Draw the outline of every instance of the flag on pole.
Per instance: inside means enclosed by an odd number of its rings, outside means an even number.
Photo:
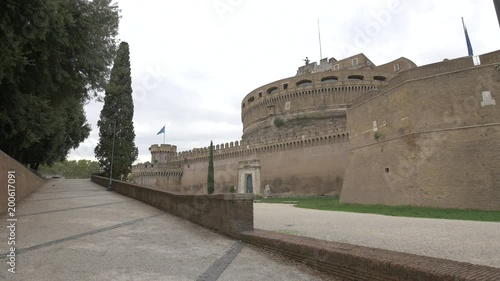
[[[500,26],[500,0],[494,0],[494,2],[493,0],[496,11],[499,24]]]
[[[165,134],[165,126],[163,126],[159,132],[158,131],[157,135],[164,133],[162,134]]]
[[[462,16],[462,21],[465,35],[468,52],[468,55],[472,57],[473,55],[473,51],[469,36],[467,30],[466,26],[465,25],[463,17]]]

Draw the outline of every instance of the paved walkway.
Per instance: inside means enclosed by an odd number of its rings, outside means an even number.
[[[306,267],[253,247],[217,234],[204,228],[139,202],[113,192],[106,192],[104,188],[86,180],[55,180],[42,187],[17,208],[16,243],[16,274],[9,273],[5,258],[8,251],[7,238],[6,217],[1,217],[0,228],[0,260],[2,265],[0,271],[0,280],[44,281],[113,280],[147,281],[162,280],[182,281],[187,280],[326,280],[330,279]]]
[[[315,238],[332,241],[410,253],[496,267],[500,267],[500,223],[434,219],[394,217],[379,215],[315,210],[298,208],[288,204],[277,204],[255,203],[254,208],[254,227],[256,228]]]

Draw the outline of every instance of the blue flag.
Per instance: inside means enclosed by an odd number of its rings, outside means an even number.
[[[467,29],[464,23],[463,17],[462,16],[462,21],[465,35],[468,52],[468,55],[472,57],[473,55],[473,51],[469,36],[467,30]]]
[[[164,125],[162,129],[161,127],[161,130],[156,134],[158,135],[163,133],[164,135],[165,133],[165,127]]]

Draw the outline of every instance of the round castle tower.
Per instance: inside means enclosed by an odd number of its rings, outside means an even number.
[[[177,157],[177,148],[175,145],[165,144],[153,144],[149,149],[151,153],[151,163],[166,163]]]
[[[352,102],[366,93],[383,85],[399,72],[416,66],[413,62],[405,58],[398,59],[383,65],[377,66],[363,54],[359,54],[339,61],[333,58],[321,60],[319,65],[315,62],[299,67],[296,76],[285,78],[262,86],[254,90],[245,96],[241,104],[241,117],[243,124],[243,141],[257,141],[262,137],[275,135],[279,132],[284,132],[292,135],[300,132],[306,133],[319,131],[321,126],[346,127],[346,111]]]

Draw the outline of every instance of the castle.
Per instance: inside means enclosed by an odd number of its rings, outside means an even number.
[[[319,63],[308,63],[298,68],[296,75],[261,86],[245,96],[241,104],[243,129],[243,135],[241,140],[214,146],[215,193],[229,192],[232,186],[236,192],[263,194],[265,189],[277,195],[340,195],[341,202],[372,204],[405,205],[500,210],[500,109],[497,103],[500,93],[500,50],[476,57],[463,57],[418,67],[410,60],[403,57],[377,67],[365,55],[360,54],[340,60],[324,58]],[[175,145],[151,145],[151,164],[140,164],[133,167],[132,174],[136,183],[182,193],[206,193],[209,152],[208,146],[178,153]]]

